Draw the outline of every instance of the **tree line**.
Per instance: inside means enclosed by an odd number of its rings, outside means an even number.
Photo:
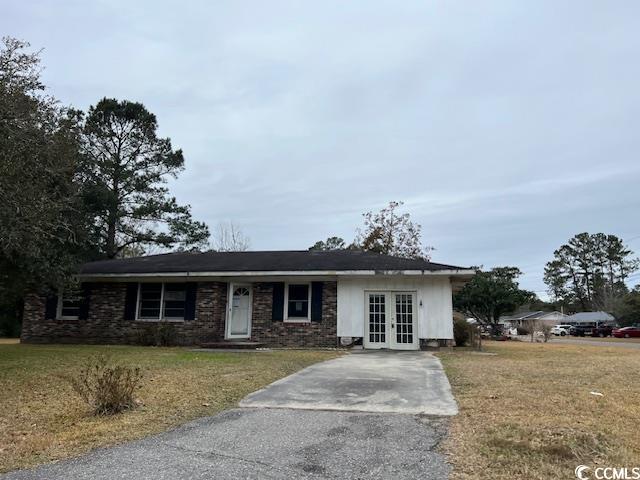
[[[31,52],[29,43],[5,36],[0,46],[0,334],[17,334],[24,296],[27,291],[53,289],[71,282],[79,266],[86,261],[135,256],[161,250],[198,250],[212,248],[219,251],[247,250],[250,241],[234,222],[220,223],[214,231],[212,244],[208,226],[192,217],[190,205],[180,205],[167,189],[167,181],[178,176],[184,168],[184,153],[173,146],[170,139],[158,136],[158,120],[142,103],[103,97],[86,111],[63,105],[49,94],[42,81],[40,52]],[[364,213],[365,226],[349,247],[408,257],[426,256],[430,250],[421,245],[421,227],[413,222],[407,213],[397,213],[403,202],[392,202],[380,211]],[[311,249],[347,248],[344,240],[334,237],[314,245]]]
[[[541,301],[535,293],[520,288],[518,279],[523,273],[516,267],[499,267],[484,271],[478,268],[475,277],[454,296],[454,307],[459,311],[476,319],[496,332],[500,330],[499,320],[501,316],[512,314],[522,308],[547,311],[562,310],[566,313],[574,313],[586,311],[605,311],[612,314],[622,326],[640,322],[640,283],[630,290],[627,284],[631,275],[639,269],[640,261],[618,236],[602,233],[590,234],[585,232],[576,235],[554,252],[553,257],[545,266],[544,279],[550,298],[549,302]]]
[[[184,168],[183,152],[173,147],[170,139],[157,136],[157,118],[140,103],[104,97],[85,112],[64,106],[48,93],[41,79],[40,52],[30,52],[28,43],[5,36],[0,51],[0,318],[14,320],[20,316],[21,300],[26,290],[46,286],[64,284],[84,261],[143,253],[151,246],[178,249],[200,248],[206,245],[209,237],[207,225],[192,218],[190,205],[181,205],[168,191],[167,180],[176,177]]]
[[[6,36],[0,46],[0,331],[15,333],[25,292],[36,288],[64,285],[84,262],[97,259],[142,255],[155,248],[185,250],[209,248],[209,226],[192,218],[190,205],[180,205],[167,188],[168,179],[177,177],[184,168],[184,152],[173,147],[170,139],[158,136],[158,121],[141,103],[110,98],[102,98],[86,112],[62,105],[47,92],[42,80],[39,52],[30,52],[28,43]],[[580,233],[556,250],[545,268],[544,280],[549,289],[551,303],[541,302],[534,293],[519,288],[518,279],[522,272],[516,267],[498,267],[487,271],[477,268],[477,275],[453,299],[456,308],[488,325],[497,325],[499,318],[527,305],[548,309],[562,308],[566,311],[606,310],[625,323],[640,322],[640,285],[631,290],[627,286],[630,275],[637,271],[640,262],[618,237],[613,235]],[[408,258],[429,258],[432,248],[422,242],[422,227],[411,220],[409,213],[401,213],[403,202],[393,201],[380,210],[363,213],[363,225],[351,243],[335,236],[316,242],[309,250],[359,249]],[[214,234],[213,248],[222,251],[249,249],[249,240],[234,223],[219,224]]]

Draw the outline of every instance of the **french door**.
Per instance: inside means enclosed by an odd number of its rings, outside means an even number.
[[[417,321],[416,298],[415,292],[367,292],[365,296],[365,328],[364,347],[374,349],[388,348],[396,350],[418,350],[419,342],[417,335]]]

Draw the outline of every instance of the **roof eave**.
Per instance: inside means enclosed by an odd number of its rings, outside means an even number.
[[[475,269],[462,269],[446,270],[331,270],[269,271],[221,271],[199,272],[150,272],[138,273],[134,272],[118,273],[81,273],[77,275],[77,279],[84,280],[113,279],[124,278],[147,278],[166,277],[185,278],[220,277],[255,277],[266,276],[270,277],[301,276],[336,276],[340,277],[377,276],[444,276],[465,278],[475,275]]]

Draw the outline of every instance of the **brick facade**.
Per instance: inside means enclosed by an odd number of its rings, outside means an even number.
[[[45,319],[45,299],[35,294],[28,295],[25,304],[21,340],[26,343],[77,343],[100,344],[123,344],[138,343],[145,334],[158,323],[128,320],[124,319],[126,284],[122,283],[91,283],[88,316],[87,320],[67,320]],[[322,322],[296,323],[275,322],[271,320],[272,283],[253,283],[252,328],[251,340],[275,347],[300,347],[337,346],[337,323],[336,309],[337,301],[337,282],[325,282],[323,290]],[[198,282],[194,320],[171,323],[178,344],[195,345],[224,339],[227,302],[227,282]]]
[[[273,287],[272,283],[255,283],[253,287],[252,340],[276,347],[334,347],[338,346],[337,329],[337,282],[324,282],[322,300],[322,322],[292,323],[280,321],[272,321],[272,309]]]

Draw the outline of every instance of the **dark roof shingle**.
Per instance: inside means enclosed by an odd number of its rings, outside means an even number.
[[[432,271],[449,270],[462,270],[466,268],[429,262],[421,259],[410,259],[354,250],[338,250],[334,251],[270,251],[182,253],[174,253],[122,259],[106,260],[87,263],[81,268],[80,275],[161,273],[198,272],[242,272],[303,271],[416,270]]]

